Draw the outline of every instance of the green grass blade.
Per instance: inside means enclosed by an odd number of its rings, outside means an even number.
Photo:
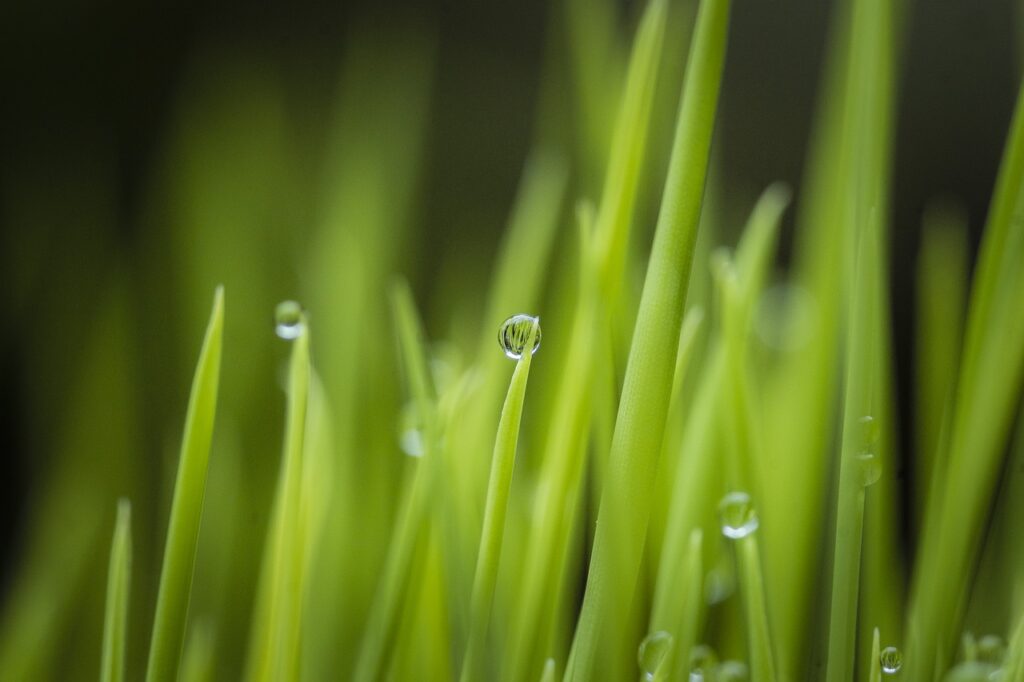
[[[222,288],[218,288],[191,390],[164,554],[146,678],[148,682],[168,682],[176,679],[183,643],[196,547],[202,510],[210,448],[215,416],[222,344],[224,295]]]
[[[303,499],[303,472],[306,466],[305,438],[310,381],[309,332],[307,324],[303,318],[301,333],[293,340],[289,365],[284,450],[281,477],[275,509],[278,515],[273,522],[276,528],[269,616],[270,640],[267,645],[263,666],[254,679],[293,679],[298,675],[301,613],[304,594],[304,566],[307,532],[301,518]]]
[[[556,664],[554,658],[548,658],[545,662],[540,679],[540,682],[555,682],[556,678]]]
[[[842,447],[838,467],[838,485],[833,568],[830,604],[827,673],[828,682],[841,682],[851,679],[855,660],[858,604],[866,490],[865,467],[878,466],[874,429],[878,429],[873,407],[873,374],[876,360],[873,356],[874,345],[870,336],[873,299],[870,286],[873,249],[868,244],[871,235],[865,233],[861,238],[856,259],[856,274],[853,284],[853,302],[849,310],[850,322],[848,326]],[[866,453],[870,453],[872,463],[859,459]]]
[[[380,678],[386,669],[385,657],[393,645],[399,625],[400,609],[408,591],[415,556],[423,538],[431,486],[430,466],[436,457],[433,451],[434,391],[427,368],[421,326],[407,285],[403,283],[392,288],[392,303],[401,354],[412,396],[416,403],[424,433],[424,452],[413,473],[396,519],[383,573],[377,588],[359,652],[353,679],[362,682],[371,682]]]
[[[193,625],[189,634],[184,653],[178,682],[210,682],[214,681],[215,638],[212,626],[205,620],[200,620]]]
[[[118,505],[117,516],[110,555],[105,613],[103,647],[100,678],[102,682],[120,682],[125,679],[124,674],[125,653],[127,634],[128,608],[130,597],[132,548],[131,543],[131,505],[127,499],[120,499]]]
[[[737,540],[736,545],[739,578],[746,626],[751,675],[752,679],[767,682],[776,680],[775,657],[772,647],[767,606],[757,533],[753,532]]]
[[[968,582],[978,557],[982,526],[990,507],[1024,373],[1024,271],[1019,267],[1024,249],[1024,222],[1018,219],[1024,204],[1024,96],[1020,95],[996,186],[972,286],[962,357],[951,418],[948,451],[945,456],[947,471],[941,494],[932,496],[942,501],[935,515],[929,513],[912,589],[907,658],[909,680],[925,680],[924,662],[934,660],[939,651],[951,651],[963,612]]]
[[[630,657],[615,633],[628,616],[639,571],[671,389],[672,378],[700,210],[725,51],[729,9],[729,0],[704,0],[699,13],[683,91],[668,177],[634,334],[609,461],[608,482],[603,490],[586,592],[566,679],[590,680],[600,668],[608,675],[621,673]],[[611,667],[603,668],[603,661],[611,661]]]
[[[878,628],[874,628],[872,638],[872,642],[870,658],[867,663],[868,675],[868,682],[881,682],[882,675],[880,661],[880,633]]]
[[[675,680],[681,681],[687,679],[690,665],[689,653],[697,643],[703,613],[704,599],[703,563],[703,534],[700,528],[694,528],[690,533],[688,549],[679,577],[679,583],[682,587],[680,617],[676,631],[674,653],[668,665],[672,666],[674,660]]]
[[[469,637],[460,679],[464,682],[486,678],[484,654],[501,553],[505,521],[518,441],[518,436],[530,367],[533,353],[527,350],[518,361],[512,376],[497,432],[486,501],[484,521],[472,591],[470,610],[471,616]],[[539,319],[535,318],[525,345],[525,349],[532,349],[535,337],[539,332]]]
[[[1024,682],[1024,616],[1018,618],[1008,645],[1003,667],[1003,675],[1001,679],[1005,682]]]
[[[924,501],[931,493],[929,484],[939,448],[939,437],[944,425],[958,366],[967,286],[967,216],[961,207],[943,202],[934,202],[925,211],[916,285],[917,315],[916,337],[915,396],[915,446],[916,450],[914,480],[918,482],[915,527],[923,526]]]

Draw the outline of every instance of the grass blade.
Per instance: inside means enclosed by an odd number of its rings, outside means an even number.
[[[608,466],[608,485],[603,489],[594,546],[582,609],[566,679],[593,680],[599,665],[607,675],[623,674],[631,657],[614,633],[628,616],[639,571],[667,412],[676,354],[700,210],[725,51],[729,9],[729,0],[706,0],[701,4],[683,91],[670,167],[633,339]]]
[[[940,651],[951,652],[962,617],[967,587],[980,551],[980,530],[989,511],[1024,373],[1024,272],[1019,268],[1024,250],[1024,222],[1019,219],[1024,206],[1024,92],[1022,88],[993,198],[972,286],[963,351],[950,424],[949,446],[944,458],[948,470],[940,491],[931,497],[940,502],[934,514],[928,515],[912,590],[908,638],[907,679],[926,680],[925,662],[934,660]]]
[[[411,393],[416,405],[423,434],[424,452],[414,471],[398,515],[386,561],[363,637],[353,679],[362,682],[371,682],[380,678],[384,671],[384,657],[392,646],[399,626],[399,611],[408,589],[415,556],[423,538],[432,481],[430,467],[438,467],[433,437],[435,400],[434,391],[427,368],[421,326],[407,285],[401,282],[392,289],[392,301],[398,339]]]
[[[464,682],[486,678],[484,662],[484,650],[500,560],[503,534],[517,446],[519,429],[532,357],[533,342],[539,332],[539,318],[535,318],[526,339],[525,350],[515,367],[497,431],[485,509],[484,522],[473,585],[470,609],[471,615],[469,637],[460,679]]]
[[[131,504],[126,498],[118,501],[117,516],[110,555],[105,613],[103,647],[100,682],[120,682],[125,679],[124,670],[127,633],[128,608],[130,597],[132,548],[131,543]]]
[[[196,547],[205,490],[206,477],[217,399],[223,330],[223,289],[218,287],[191,391],[164,554],[146,678],[147,682],[169,682],[176,679],[183,643]]]
[[[873,633],[870,659],[867,664],[868,668],[868,682],[881,682],[880,649],[880,633],[878,628],[874,628]]]

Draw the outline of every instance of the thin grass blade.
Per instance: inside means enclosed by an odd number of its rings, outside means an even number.
[[[191,390],[164,554],[146,678],[147,682],[171,682],[176,678],[183,645],[196,546],[200,524],[217,399],[222,342],[224,297],[222,288],[218,288]]]

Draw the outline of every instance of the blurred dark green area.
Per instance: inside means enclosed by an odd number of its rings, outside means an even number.
[[[82,460],[83,474],[144,479],[143,489],[166,491],[203,321],[219,270],[228,287],[228,326],[223,403],[252,398],[240,451],[258,442],[268,457],[245,459],[246,476],[268,481],[275,471],[282,402],[250,397],[274,384],[283,352],[273,344],[271,314],[277,300],[302,295],[310,277],[304,259],[318,248],[311,228],[330,211],[332,191],[331,157],[367,153],[380,161],[379,172],[412,190],[397,214],[393,266],[412,280],[432,338],[447,339],[478,306],[526,157],[538,138],[572,141],[561,132],[572,115],[571,88],[563,79],[545,80],[547,64],[564,62],[564,27],[550,3],[192,3],[144,5],[113,2],[4,4],[0,11],[0,212],[5,334],[0,349],[5,405],[1,418],[0,535],[5,593],[15,559],[23,554],[32,498],[59,454],[88,439],[98,450]],[[904,422],[909,381],[913,272],[922,210],[934,197],[952,197],[965,205],[976,244],[997,168],[1018,81],[1017,4],[1008,0],[911,2],[904,21],[893,184],[893,319]],[[799,202],[801,175],[818,88],[831,3],[820,0],[737,1],[734,11],[714,161],[722,226],[734,232],[760,190],[776,179],[792,184]],[[359,128],[369,120],[394,144],[420,144],[419,169],[409,181],[386,162],[404,151],[366,151]],[[151,555],[166,515],[166,498],[137,516],[142,556]],[[139,471],[108,470],[102,449],[119,445],[132,451]],[[624,46],[641,6],[631,2],[617,5]],[[675,92],[664,93],[655,115],[662,129],[671,124]],[[68,427],[68,414],[84,392],[92,410]],[[680,11],[666,41],[685,41],[689,27]],[[656,195],[648,191],[640,233],[648,236]],[[186,256],[194,244],[198,253],[221,253],[224,262],[194,262]],[[593,195],[593,183],[575,176],[574,194]],[[357,122],[340,140],[332,133],[338,119]],[[242,521],[258,528],[267,513],[252,502],[253,516]],[[115,349],[124,362],[110,365],[96,344]],[[140,581],[153,585],[156,567],[142,563]],[[104,518],[97,554],[106,552],[108,519]],[[381,325],[388,325],[385,300],[367,300],[380,308]],[[422,97],[405,108],[401,99],[420,88]],[[409,116],[376,117],[376,108]],[[394,79],[410,89],[379,87]],[[263,328],[264,339],[244,335]]]

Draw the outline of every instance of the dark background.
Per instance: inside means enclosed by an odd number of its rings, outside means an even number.
[[[23,177],[48,178],[90,169],[93,156],[103,154],[115,176],[111,239],[129,252],[140,237],[139,217],[147,182],[185,73],[203,63],[196,56],[222,45],[243,46],[280,70],[299,101],[317,102],[319,92],[330,92],[352,22],[387,22],[392,11],[434,25],[439,39],[425,178],[433,200],[427,203],[426,231],[441,244],[461,240],[486,253],[494,250],[502,217],[472,229],[446,219],[446,202],[457,196],[480,206],[507,207],[531,139],[549,8],[545,2],[477,3],[456,0],[382,5],[371,2],[135,3],[111,0],[96,2],[0,2],[0,192],[4,263],[19,263],[24,226],[5,206]],[[922,208],[934,196],[954,196],[968,209],[973,245],[983,222],[1016,91],[1018,67],[1016,4],[1008,0],[928,0],[909,7],[899,85],[893,187],[892,296],[904,435],[909,432],[907,403],[912,337],[913,270]],[[824,0],[736,0],[716,142],[727,194],[745,202],[769,182],[782,178],[798,190],[832,4]],[[9,314],[0,351],[4,409],[0,413],[0,554],[6,567],[22,517],[36,450],[27,441],[28,413],[19,397],[30,382],[21,359],[26,350],[16,328],[28,318],[23,307]],[[85,271],[103,267],[85,255],[63,254],[57,267]],[[620,6],[625,36],[639,6],[631,1]],[[10,267],[2,279],[5,289],[14,286]]]

